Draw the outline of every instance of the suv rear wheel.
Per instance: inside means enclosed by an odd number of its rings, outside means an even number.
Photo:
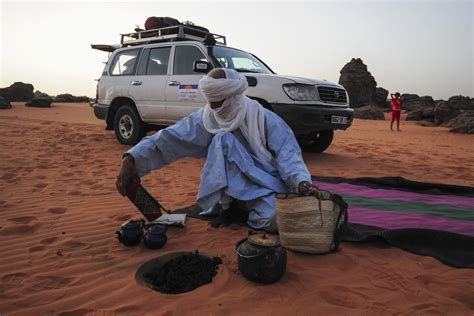
[[[114,129],[117,140],[122,144],[129,145],[134,145],[138,143],[146,134],[146,126],[141,120],[138,114],[134,108],[129,105],[122,105],[117,111],[114,118]]]
[[[321,153],[329,147],[332,142],[334,134],[334,130],[326,130],[328,131],[323,131],[312,134],[309,136],[298,138],[298,141],[302,150],[306,152]]]

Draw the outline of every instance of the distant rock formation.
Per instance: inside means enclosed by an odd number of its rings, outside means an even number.
[[[53,100],[50,96],[44,97],[39,96],[41,97],[35,97],[28,101],[25,105],[29,107],[35,107],[44,108],[51,107],[51,102],[52,104]]]
[[[370,105],[369,105],[357,108],[354,109],[354,117],[359,119],[378,120],[384,120],[384,116],[383,111],[382,109],[376,106]]]
[[[421,120],[434,123],[434,119],[433,112],[435,103],[431,96],[426,96],[420,97],[415,94],[402,94],[400,98],[401,102],[401,109],[408,112],[407,119],[408,120],[420,121]]]
[[[447,127],[451,128],[450,131],[459,133],[474,134],[474,110],[469,110],[463,112],[454,118],[449,121],[446,125]]]
[[[351,58],[353,59],[341,69],[339,82],[346,90],[349,96],[350,104],[351,108],[356,108],[373,104],[375,99],[377,82],[367,69],[367,67],[360,58]]]
[[[2,97],[0,97],[0,109],[11,109],[12,107],[12,106],[9,101]]]
[[[32,84],[26,84],[22,82],[16,82],[11,85],[11,86],[4,88],[0,88],[0,96],[7,100],[8,101],[12,102],[13,101],[27,101],[34,97],[34,88]]]
[[[68,93],[64,93],[66,94],[60,94],[56,96],[54,100],[55,102],[72,103],[81,102],[81,103],[85,102],[89,102],[90,98],[85,96],[74,96]]]
[[[474,133],[474,98],[470,98],[465,96],[453,96],[447,100],[434,100],[429,96],[420,97],[414,94],[403,94],[401,97],[401,104],[402,110],[408,111],[407,120],[420,121],[421,125],[426,126],[444,126],[450,128],[450,131],[461,133]]]
[[[34,97],[51,97],[46,93],[44,93],[38,90],[37,89],[34,93]]]
[[[373,101],[374,105],[385,110],[389,110],[390,109],[390,105],[391,104],[387,103],[387,99],[389,92],[389,91],[381,87],[376,87],[374,99]]]
[[[459,115],[465,111],[470,110],[474,110],[474,106],[473,101],[469,97],[459,96],[452,96],[446,101],[441,101],[437,103],[434,109],[434,120],[437,125],[445,125],[451,120]]]
[[[354,58],[341,69],[339,82],[346,90],[349,96],[350,106],[355,109],[355,117],[358,118],[379,120],[384,119],[383,110],[387,111],[390,110],[390,105],[387,101],[388,91],[381,87],[377,87],[377,83],[375,79],[368,70],[367,66],[363,62],[360,58]]]

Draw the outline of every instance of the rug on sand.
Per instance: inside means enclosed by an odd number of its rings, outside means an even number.
[[[350,242],[368,242],[382,240],[391,245],[419,255],[431,256],[450,266],[461,268],[474,268],[474,188],[470,187],[410,181],[400,177],[366,178],[349,179],[333,177],[313,177],[313,183],[322,190],[338,194],[348,203],[349,224],[341,232],[343,241]],[[233,203],[231,211],[217,217],[207,217],[199,216],[200,208],[196,205],[176,211],[179,213],[185,213],[189,216],[211,221],[212,227],[221,227],[236,223],[244,225],[246,221],[245,215]]]

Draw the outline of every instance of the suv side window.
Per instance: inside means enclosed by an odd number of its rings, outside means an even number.
[[[171,50],[171,47],[162,47],[158,48],[151,48],[148,59],[146,71],[146,75],[167,75],[170,54]]]
[[[119,53],[115,56],[110,69],[110,75],[134,75],[137,64],[138,56],[141,49],[134,49],[132,50],[127,50]]]
[[[208,61],[204,55],[198,47],[194,46],[175,46],[175,54],[173,66],[173,75],[180,75],[197,74],[193,70],[194,61]]]

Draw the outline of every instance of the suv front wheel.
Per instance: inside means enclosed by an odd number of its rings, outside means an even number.
[[[117,140],[122,144],[129,145],[134,145],[138,143],[146,134],[146,126],[141,120],[138,114],[134,108],[129,105],[122,105],[117,111],[114,118],[114,129]]]
[[[305,152],[321,153],[329,147],[332,142],[334,134],[334,130],[326,130],[328,131],[323,131],[312,134],[311,135],[298,138],[298,141],[302,150]]]

